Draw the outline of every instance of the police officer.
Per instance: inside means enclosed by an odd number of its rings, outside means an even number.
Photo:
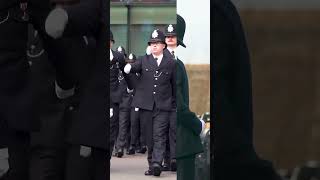
[[[123,71],[123,68],[125,64],[125,60],[124,55],[118,52],[111,49],[115,41],[114,40],[112,32],[110,30],[110,114],[113,114],[110,118],[110,155],[112,152],[112,148],[113,150],[116,141],[119,128],[119,106],[122,98],[122,94],[120,93],[121,89],[120,84],[118,79],[119,71]],[[123,72],[124,77],[125,79],[125,75]],[[121,151],[119,154],[121,155]],[[123,151],[122,154],[123,156]]]
[[[1,144],[8,147],[9,159],[9,170],[2,179],[29,179],[29,163],[28,159],[29,155],[30,136],[30,132],[39,130],[40,126],[39,117],[37,113],[37,106],[39,105],[36,91],[30,82],[30,69],[26,55],[26,48],[28,37],[28,22],[35,24],[37,19],[33,18],[31,22],[30,16],[37,17],[30,9],[26,0],[13,0],[11,1],[1,1],[0,4],[0,60],[0,79],[1,83],[0,92],[0,120]]]
[[[173,108],[170,114],[170,118],[169,129],[166,152],[164,162],[163,168],[166,172],[168,170],[175,171],[176,171],[176,160],[175,156],[176,142],[176,106],[173,106]],[[170,24],[165,27],[165,38],[167,46],[167,49],[172,56],[174,60],[178,61],[180,61],[176,63],[181,63],[182,61],[178,59],[175,53],[176,49],[179,45],[185,47],[184,43],[182,41],[180,36],[183,35],[181,32],[179,38],[177,38],[176,28],[176,24]],[[173,100],[173,105],[175,105],[175,103]]]
[[[44,49],[42,39],[37,31],[29,25],[29,40],[27,53],[29,64],[31,68],[31,80],[33,86],[37,87],[37,93],[41,98],[41,105],[39,110],[41,119],[41,126],[40,131],[31,133],[30,148],[30,179],[34,180],[41,179],[46,179],[50,173],[50,178],[58,180],[64,178],[64,170],[65,158],[64,154],[65,150],[64,141],[64,135],[63,130],[65,126],[65,121],[64,116],[66,108],[65,104],[58,100],[54,91],[55,83],[55,72],[54,68],[48,59],[47,53]]]
[[[163,51],[166,47],[165,38],[163,32],[157,29],[152,32],[148,44],[151,45],[152,50],[152,54],[143,56],[137,59],[135,63],[126,65],[124,69],[126,73],[141,73],[140,82],[137,86],[135,94],[133,99],[132,106],[140,109],[140,116],[146,124],[148,151],[148,158],[149,168],[145,173],[145,175],[149,175],[160,176],[161,172],[161,164],[165,150],[167,135],[166,135],[169,122],[169,113],[172,109],[172,99],[175,98],[175,64],[171,57],[163,53]]]
[[[109,91],[105,78],[109,76],[106,66],[106,50],[106,44],[108,41],[108,20],[106,12],[108,11],[106,1],[98,0],[85,0],[68,7],[58,7],[51,11],[47,18],[45,27],[48,34],[54,38],[67,37],[72,35],[77,36],[90,35],[95,39],[96,43],[95,49],[90,59],[92,63],[85,72],[85,76],[82,77],[79,89],[80,93],[80,102],[78,110],[75,117],[77,121],[73,121],[67,141],[73,145],[68,151],[66,175],[66,179],[107,179],[108,172],[107,159],[109,147],[108,139],[109,135],[109,124],[106,110]],[[82,65],[80,61],[71,68],[78,68]]]
[[[141,119],[139,113],[139,108],[135,107],[131,107],[131,103],[130,105],[131,109],[130,118],[131,123],[130,132],[131,136],[130,141],[130,146],[127,152],[130,155],[135,154],[135,152],[144,154],[146,151],[145,129],[144,126],[145,124],[141,122]],[[134,96],[135,88],[138,84],[140,81],[140,74],[138,73],[131,73],[133,74],[129,74],[133,87],[133,91],[132,95]],[[133,63],[136,61],[136,57],[133,53],[132,56],[128,58],[126,62],[129,63]]]
[[[120,69],[118,78],[119,82],[119,87],[117,92],[118,92],[121,99],[119,106],[119,132],[117,137],[116,146],[116,156],[120,158],[123,156],[125,146],[129,144],[131,142],[128,142],[128,138],[130,138],[130,111],[130,107],[132,99],[132,92],[129,94],[126,82],[123,75],[121,70]],[[117,51],[124,55],[125,58],[127,59],[125,51],[123,47],[119,46],[117,49]],[[132,54],[130,57],[132,58]]]

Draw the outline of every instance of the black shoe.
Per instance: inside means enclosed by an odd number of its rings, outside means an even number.
[[[127,151],[128,156],[129,155],[131,155],[135,154],[135,151],[133,147],[130,147]]]
[[[153,175],[156,176],[160,176],[161,172],[161,166],[159,164],[155,163],[153,166]]]
[[[171,165],[170,163],[171,170],[172,172],[176,172],[177,171],[177,167],[176,160],[174,159],[172,160],[171,161]]]
[[[145,154],[145,153],[147,150],[148,149],[144,146],[142,147],[138,150],[137,149],[137,153]]]
[[[122,158],[124,154],[123,149],[119,149],[117,153],[117,157],[120,158]]]
[[[150,170],[145,171],[145,175],[148,176],[149,176],[153,175],[153,171],[149,169]]]
[[[164,164],[162,167],[162,171],[170,171],[170,166],[168,164]]]
[[[4,173],[0,178],[0,180],[8,180],[9,179],[9,175],[8,171]]]

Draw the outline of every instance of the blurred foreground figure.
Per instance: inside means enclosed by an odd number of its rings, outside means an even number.
[[[108,161],[109,143],[109,122],[108,111],[107,113],[109,90],[107,82],[109,76],[106,62],[108,51],[108,25],[109,20],[107,17],[107,1],[101,0],[84,0],[66,5],[61,3],[49,13],[45,23],[45,28],[48,35],[55,39],[70,37],[81,37],[85,35],[94,38],[96,43],[93,54],[90,59],[92,63],[85,71],[85,75],[81,77],[79,87],[79,106],[74,116],[75,119],[71,125],[68,133],[67,140],[71,145],[67,152],[66,180],[71,180],[75,179],[84,180],[105,180],[109,175]],[[83,62],[80,61],[69,68],[84,68]],[[57,69],[66,67],[56,67]]]
[[[252,101],[251,73],[248,50],[241,23],[237,10],[229,0],[215,0],[213,3],[213,58],[213,88],[214,132],[213,145],[214,149],[213,176],[213,180],[232,180],[236,179],[257,180],[280,180],[280,178],[275,172],[271,163],[267,161],[260,159],[255,152],[253,142],[253,124]]]

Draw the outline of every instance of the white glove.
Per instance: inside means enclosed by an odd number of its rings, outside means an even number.
[[[60,87],[55,80],[55,90],[56,94],[59,99],[65,99],[74,95],[75,91],[75,87],[74,87],[70,89],[65,90]]]
[[[149,55],[151,54],[151,47],[149,46],[147,46],[146,50],[146,54]]]
[[[50,12],[46,20],[45,25],[45,29],[48,35],[55,39],[56,39],[62,36],[66,26],[68,22],[68,15],[66,11],[63,8],[57,7]]]
[[[131,93],[135,90],[132,89],[131,91],[128,87],[127,89],[127,92],[130,93]]]
[[[110,108],[110,119],[113,115],[113,108]]]
[[[201,119],[200,120],[202,125],[202,129],[200,134],[202,134],[205,129],[206,125],[204,121]]]
[[[80,148],[80,156],[85,157],[89,157],[91,154],[91,150],[92,152],[91,147],[85,146],[83,146],[81,145]]]
[[[127,74],[129,74],[131,69],[131,64],[126,64],[124,68],[124,72]]]

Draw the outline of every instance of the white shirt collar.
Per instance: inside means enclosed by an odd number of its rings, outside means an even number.
[[[153,59],[157,58],[157,62],[158,66],[159,66],[163,58],[163,54],[158,55],[160,56],[154,56],[153,54],[151,55],[155,58]]]
[[[158,59],[158,62],[160,60],[161,61],[163,57],[163,54],[161,54],[158,56],[156,56],[152,54],[153,57]]]
[[[174,51],[176,52],[176,48],[173,48],[173,49],[169,47],[166,48],[168,49],[171,54],[173,50]]]
[[[172,49],[169,47],[167,47],[167,48],[172,55],[172,51],[174,51],[174,59],[177,60],[177,47]]]

